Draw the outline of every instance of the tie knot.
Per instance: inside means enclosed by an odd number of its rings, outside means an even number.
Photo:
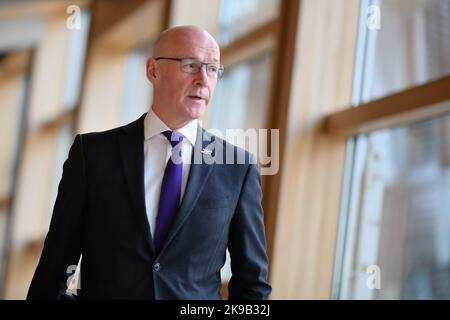
[[[162,133],[168,140],[171,144],[173,148],[174,147],[183,141],[183,136],[181,133],[174,131],[167,130],[167,131],[162,132]]]

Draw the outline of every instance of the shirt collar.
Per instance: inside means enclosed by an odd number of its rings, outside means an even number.
[[[159,134],[164,131],[171,130],[153,111],[151,108],[145,117],[144,122],[144,131],[145,141],[151,138],[154,136]],[[197,134],[198,120],[194,119],[187,124],[183,127],[176,130],[174,130],[180,133],[194,146],[196,142]]]

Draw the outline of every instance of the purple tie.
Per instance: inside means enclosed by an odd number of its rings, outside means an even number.
[[[155,233],[153,238],[156,251],[159,252],[162,247],[168,231],[173,221],[179,206],[181,193],[182,177],[182,171],[183,165],[181,156],[182,154],[182,148],[183,135],[174,131],[172,139],[172,131],[165,131],[161,133],[168,139],[172,146],[172,154],[167,163],[164,173],[161,188],[158,212],[156,220],[156,224]],[[175,153],[179,151],[178,155]]]

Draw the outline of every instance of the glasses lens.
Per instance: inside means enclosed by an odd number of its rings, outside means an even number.
[[[198,61],[191,59],[183,59],[181,62],[183,71],[189,73],[195,73],[199,71],[202,65],[202,63]]]
[[[223,73],[224,73],[224,69],[223,65],[220,65],[218,69],[218,78],[222,77]]]
[[[216,64],[207,64],[207,72],[209,76],[213,76],[216,77],[218,76],[218,72],[219,66]]]
[[[224,70],[222,65],[221,65],[214,63],[209,63],[207,64],[197,60],[189,59],[183,59],[181,62],[182,70],[187,73],[195,73],[199,72],[203,65],[205,65],[207,74],[211,77],[215,77],[220,78],[223,73]]]

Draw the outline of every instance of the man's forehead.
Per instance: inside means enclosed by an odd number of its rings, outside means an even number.
[[[169,44],[176,50],[181,51],[189,51],[206,53],[215,54],[219,54],[219,48],[217,44],[213,41],[209,39],[191,38],[185,37],[187,38],[181,38],[177,41],[175,40]]]
[[[210,59],[213,59],[217,61],[220,59],[220,49],[215,39],[210,34],[203,30],[196,28],[186,27],[188,28],[176,28],[166,31],[160,38],[155,45],[154,51],[157,55],[168,54],[175,54],[179,56],[199,58],[201,56],[206,56]]]
[[[176,56],[180,58],[189,58],[203,60],[207,60],[213,62],[220,62],[220,52],[218,48],[213,46],[195,46],[192,42],[184,45],[182,43],[178,43],[178,44],[161,54]]]
[[[183,55],[179,57],[185,59],[199,60],[203,60],[202,57],[196,56],[187,56],[185,55],[183,56]],[[215,62],[219,63],[219,60],[215,58],[211,58],[207,57],[208,58],[208,62]]]

